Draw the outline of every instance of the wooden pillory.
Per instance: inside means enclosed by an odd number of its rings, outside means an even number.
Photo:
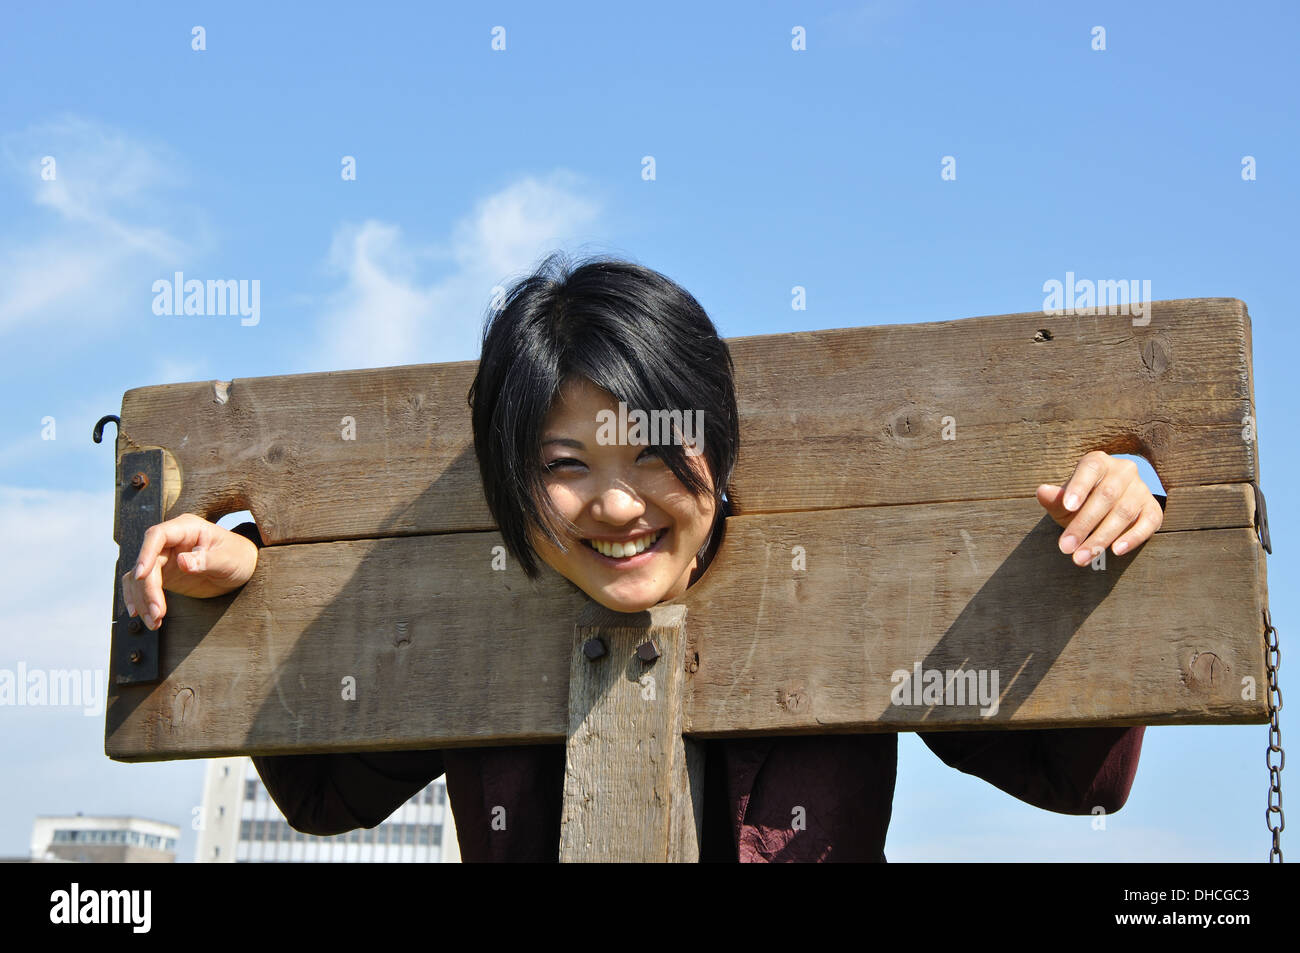
[[[117,443],[116,577],[105,753],[117,761],[566,742],[568,748],[560,859],[697,860],[703,762],[698,739],[728,736],[926,730],[1268,722],[1263,619],[1267,601],[1248,311],[1239,299],[1155,301],[1141,326],[1125,315],[1040,313],[732,338],[742,444],[724,542],[703,578],[679,599],[636,615],[609,612],[549,568],[531,585],[505,553],[481,493],[466,397],[476,361],[141,387],[124,394]],[[118,580],[135,561],[145,527],[188,511],[214,520],[246,508],[265,539],[253,579],[233,594],[203,601],[167,592],[168,613],[158,633],[130,624]],[[1056,545],[1062,531],[1033,498],[1038,483],[1062,483],[1089,450],[1146,456],[1169,493],[1162,529],[1138,550],[1080,569]],[[901,671],[923,684],[929,669],[972,691],[965,699],[897,698]],[[997,705],[980,706],[970,672],[998,674]],[[607,651],[593,660],[582,649],[595,637]]]

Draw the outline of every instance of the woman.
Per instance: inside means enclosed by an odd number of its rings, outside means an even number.
[[[510,290],[502,308],[487,319],[478,371],[468,396],[484,494],[508,550],[530,579],[539,575],[538,558],[598,602],[618,612],[636,612],[680,595],[703,574],[722,537],[740,438],[729,348],[697,301],[669,278],[632,263],[596,257],[572,267],[557,253]],[[323,836],[378,824],[415,793],[444,772],[464,860],[557,860],[565,758],[563,744],[508,747],[253,757],[257,771],[293,828]],[[708,740],[702,860],[883,860],[896,771],[895,733]],[[944,762],[1043,809],[1072,814],[1113,813],[1124,804],[1137,768],[1143,727],[917,733]],[[261,540],[252,522],[228,531],[188,513],[147,531],[136,570],[122,578],[129,613],[144,606],[146,624],[155,629],[164,610],[163,589],[205,597],[231,591],[251,578]],[[1161,525],[1162,509],[1129,462],[1095,451],[1085,456],[1065,486],[1040,485],[1037,499],[1065,529],[1060,547],[1081,567],[1108,545],[1118,554],[1142,543]],[[608,422],[629,407],[683,412],[670,438],[647,443],[611,440]]]

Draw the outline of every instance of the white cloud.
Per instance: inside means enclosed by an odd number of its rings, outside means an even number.
[[[4,176],[32,204],[15,212],[7,225],[23,239],[6,239],[0,246],[0,334],[20,326],[38,325],[45,330],[73,324],[110,330],[114,320],[128,313],[149,313],[151,281],[177,261],[195,255],[206,229],[195,213],[166,199],[165,192],[180,183],[180,161],[162,144],[140,142],[108,126],[78,117],[65,117],[0,139]],[[55,179],[42,179],[42,159],[53,157]]]
[[[494,285],[510,283],[556,247],[579,253],[567,244],[589,234],[600,213],[599,205],[585,194],[583,183],[571,173],[560,172],[544,179],[527,177],[480,201],[468,216],[453,225],[444,245],[417,245],[408,240],[398,225],[372,220],[339,228],[333,237],[328,260],[329,269],[343,278],[343,286],[325,300],[315,352],[305,357],[303,371],[313,371],[478,359],[481,325]],[[435,268],[443,273],[438,277],[422,277]]]

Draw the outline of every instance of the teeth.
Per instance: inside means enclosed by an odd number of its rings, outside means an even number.
[[[608,543],[589,539],[588,544],[604,555],[614,558],[625,558],[642,552],[657,541],[665,530],[661,530],[655,533],[641,537],[629,543]]]

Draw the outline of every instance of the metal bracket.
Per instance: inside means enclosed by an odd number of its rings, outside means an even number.
[[[148,629],[139,616],[128,617],[122,593],[121,578],[136,565],[146,529],[162,521],[164,451],[159,449],[123,453],[117,478],[117,522],[119,553],[113,584],[114,599],[110,661],[110,680],[117,685],[156,683],[159,679],[160,639],[165,621],[155,630]]]
[[[1258,532],[1261,543],[1266,553],[1271,554],[1272,552],[1265,501],[1263,493],[1257,482],[1251,480],[1251,485],[1254,491],[1255,499],[1255,505],[1254,526]]]

